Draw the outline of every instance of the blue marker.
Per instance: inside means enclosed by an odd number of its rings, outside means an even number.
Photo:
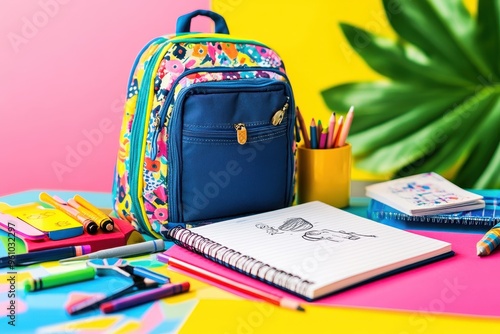
[[[63,259],[87,254],[91,252],[91,247],[88,245],[84,245],[82,246],[70,246],[53,249],[38,251],[15,255],[12,255],[0,258],[0,268],[20,266],[25,266],[36,263],[59,260]]]

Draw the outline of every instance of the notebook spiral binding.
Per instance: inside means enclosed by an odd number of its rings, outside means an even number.
[[[262,281],[281,287],[298,294],[305,294],[309,287],[313,282],[301,279],[300,277],[276,268],[224,246],[198,234],[180,226],[177,226],[168,230],[167,236],[176,244],[193,252],[201,255],[227,267]]]
[[[472,226],[486,226],[491,227],[500,222],[500,217],[497,218],[493,217],[469,216],[459,216],[455,217],[445,216],[413,216],[407,215],[403,213],[393,212],[376,211],[371,213],[371,219],[379,221],[384,219],[401,221],[408,222],[436,223],[439,224],[454,224]]]

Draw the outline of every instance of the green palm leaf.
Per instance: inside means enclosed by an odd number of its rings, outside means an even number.
[[[500,63],[499,59],[500,51],[500,4],[498,1],[484,0],[478,0],[478,7],[477,21],[478,29],[478,39],[482,42],[478,44],[488,64],[489,68],[493,71],[496,78],[500,78]]]
[[[400,7],[394,10],[394,0],[382,0],[391,25],[402,38],[419,48],[430,57],[438,60],[443,64],[448,64],[451,68],[459,71],[464,77],[468,78],[473,82],[477,81],[477,75],[489,75],[489,70],[475,50],[476,46],[475,40],[476,26],[474,21],[461,0],[417,0],[399,0]]]
[[[500,186],[500,86],[497,81],[500,76],[500,0],[478,0],[477,19],[471,15],[460,0],[402,0],[395,2],[391,0],[382,0],[389,22],[398,35],[398,41],[377,36],[357,27],[344,23],[339,24],[345,37],[352,47],[372,69],[389,79],[385,82],[346,83],[322,91],[322,97],[330,109],[337,112],[344,112],[353,104],[356,108],[356,116],[352,126],[349,140],[352,145],[355,164],[357,168],[385,176],[399,177],[426,171],[437,171],[463,187],[493,188]]]

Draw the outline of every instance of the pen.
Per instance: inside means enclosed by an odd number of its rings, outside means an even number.
[[[232,289],[268,302],[278,306],[280,306],[291,309],[296,310],[304,311],[304,308],[296,301],[289,298],[275,295],[244,284],[219,275],[215,273],[195,266],[175,258],[169,257],[168,260],[168,265],[179,269],[215,283],[217,283]]]
[[[190,286],[190,282],[182,282],[184,283],[172,284],[168,284],[158,288],[140,293],[135,294],[130,296],[119,298],[115,300],[103,303],[100,307],[101,311],[105,313],[109,313],[122,310],[139,305],[152,301],[175,295],[189,291]]]
[[[63,212],[72,218],[76,220],[81,223],[89,234],[93,234],[97,233],[97,224],[87,217],[68,205],[62,199],[58,198],[52,197],[48,194],[44,192],[40,192],[39,198],[42,202],[46,203]]]
[[[113,258],[120,258],[124,257],[156,252],[163,251],[165,246],[163,239],[154,240],[128,245],[111,248],[94,252],[88,254],[60,260],[60,263],[63,263],[77,261],[92,259]]]
[[[45,250],[26,253],[12,256],[6,256],[0,258],[0,268],[10,267],[15,266],[25,266],[36,263],[59,260],[76,256],[87,254],[91,252],[91,247],[88,245],[84,245],[82,246],[70,246],[52,249]]]
[[[87,267],[82,269],[72,270],[67,272],[55,274],[33,279],[34,278],[27,279],[24,283],[24,287],[26,292],[35,291],[60,286],[83,281],[93,279],[96,273],[96,269],[92,267]]]
[[[498,223],[489,230],[481,239],[477,244],[476,249],[477,247],[477,255],[481,256],[485,256],[490,254],[500,243],[500,223]]]
[[[109,232],[113,230],[114,228],[114,224],[112,219],[88,201],[78,194],[74,196],[74,201],[92,212],[97,216],[97,220],[96,220],[103,231],[107,231]]]

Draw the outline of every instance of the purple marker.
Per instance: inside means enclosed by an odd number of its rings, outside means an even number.
[[[143,304],[152,301],[179,294],[188,291],[190,287],[190,282],[184,282],[177,284],[167,284],[159,288],[117,299],[116,300],[103,303],[100,307],[101,311],[105,313],[109,313],[118,311]]]

